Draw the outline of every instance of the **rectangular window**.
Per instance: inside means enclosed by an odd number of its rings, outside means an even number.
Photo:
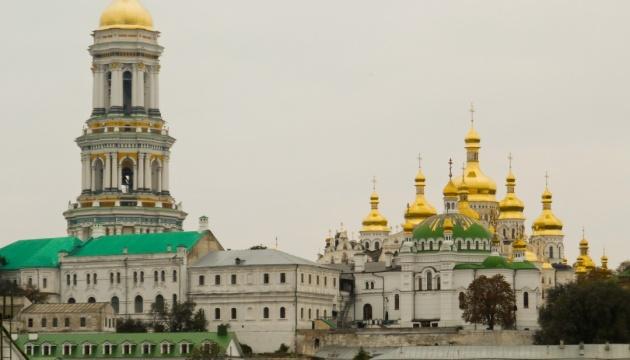
[[[116,276],[116,280],[117,284],[120,284],[121,282],[121,276],[120,272],[117,272]]]
[[[81,317],[80,320],[80,326],[82,327],[86,327],[86,319],[85,317]]]
[[[104,351],[105,355],[111,355],[112,350],[111,352],[112,346],[109,344],[105,344],[104,347]]]
[[[42,282],[42,286],[45,290],[47,287],[47,278],[43,278]]]
[[[76,286],[77,286],[78,281],[77,280],[77,274],[74,274],[73,277],[73,285]]]
[[[304,275],[302,272],[301,277],[301,283],[304,283]]]
[[[220,285],[221,283],[221,276],[219,275],[215,275],[215,285]]]
[[[200,275],[198,279],[198,282],[199,286],[204,286],[205,284],[205,277],[204,275]]]
[[[232,308],[231,311],[231,318],[232,320],[236,320],[237,318],[237,310],[236,308]]]
[[[312,284],[312,276],[310,273],[308,276],[308,283],[309,285]]]
[[[67,274],[66,277],[67,286],[70,286],[71,284],[71,275],[69,274]]]
[[[327,283],[327,277],[324,277],[324,286],[327,287],[328,286]]]
[[[266,273],[264,274],[263,275],[263,283],[265,284],[269,284],[269,275],[270,274]]]
[[[53,318],[52,323],[52,327],[54,327],[54,328],[58,327],[58,318]]]
[[[47,318],[42,318],[41,321],[41,327],[43,328],[47,327]]]
[[[286,275],[285,273],[281,273],[280,276],[280,283],[282,283],[282,284],[286,283]]]
[[[85,347],[84,348],[83,351],[84,355],[91,355],[92,346],[88,344],[87,344],[83,346]]]
[[[114,273],[110,273],[110,284],[112,284],[113,286],[114,282]]]
[[[190,352],[190,348],[189,344],[183,343],[185,344],[181,344],[181,348],[180,350],[181,354],[189,354]]]
[[[333,278],[333,287],[336,288],[337,286],[337,279],[335,278]]]
[[[175,270],[173,270],[172,277],[173,282],[177,282],[177,271]]]
[[[96,286],[98,282],[97,279],[97,275],[95,272],[93,275],[93,282]]]
[[[70,318],[65,318],[64,321],[64,326],[66,327],[70,327]]]
[[[142,353],[145,354],[149,354],[150,352],[150,345],[148,344],[143,344],[143,349]]]
[[[316,285],[320,285],[320,277],[318,274],[316,277]]]
[[[123,347],[123,355],[127,355],[131,354],[131,345],[127,344],[126,343]]]
[[[32,318],[29,318],[27,322],[27,326],[30,328],[34,327],[33,326],[33,322],[34,323]]]
[[[237,276],[236,274],[232,274],[231,277],[231,283],[232,285],[236,285],[237,283]]]
[[[91,282],[91,278],[90,274],[86,274],[86,283],[89,285]]]
[[[64,345],[63,348],[63,355],[68,356],[72,355],[71,354],[71,346],[69,345]]]

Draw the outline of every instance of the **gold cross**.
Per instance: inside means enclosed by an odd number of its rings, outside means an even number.
[[[512,169],[512,164],[513,158],[512,153],[509,153],[508,159],[509,161],[509,168],[511,172]]]
[[[471,101],[470,107],[470,111],[469,109],[471,116],[471,127],[474,127],[474,116],[475,110],[474,105]]]
[[[423,159],[420,152],[418,155],[419,167],[421,170],[422,166],[422,161]]]
[[[547,190],[549,186],[549,179],[550,177],[548,172],[545,173],[546,185]]]
[[[377,181],[376,176],[374,176],[372,181],[373,183],[373,191],[376,191],[376,187]]]
[[[452,178],[452,167],[453,163],[452,159],[453,158],[449,159],[449,178],[453,179]]]

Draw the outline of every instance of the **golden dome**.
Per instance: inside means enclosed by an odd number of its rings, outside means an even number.
[[[525,260],[530,262],[535,263],[539,261],[539,260],[536,254],[533,252],[529,250],[525,251]]]
[[[380,201],[377,193],[373,192],[370,198],[371,210],[367,217],[363,220],[362,225],[363,225],[362,232],[389,232],[388,222],[386,218],[380,214],[378,210],[378,206]]]
[[[446,231],[450,231],[452,232],[454,228],[454,225],[452,220],[450,217],[446,217],[444,220],[443,225],[443,230]]]
[[[114,28],[121,29],[136,29],[153,30],[153,21],[149,12],[140,4],[138,0],[114,0],[112,4],[102,13],[100,20],[100,30],[110,29]]]
[[[426,179],[420,168],[415,178],[416,198],[413,204],[408,206],[405,215],[405,223],[402,228],[406,232],[412,232],[415,227],[424,220],[437,214],[436,210],[426,199],[424,193],[425,184]]]
[[[520,237],[512,243],[513,250],[526,250],[527,246],[527,244],[523,237]]]
[[[458,195],[458,188],[451,179],[447,184],[443,190],[443,193],[444,197],[457,197]]]
[[[542,265],[542,269],[546,270],[550,270],[553,269],[552,265],[548,262],[544,262]]]
[[[469,202],[496,202],[496,183],[490,178],[484,174],[480,167],[479,163],[480,137],[472,125],[469,131],[465,138],[465,147],[467,151],[467,163],[463,174],[469,189]],[[455,182],[455,186],[461,186],[462,180],[458,177]]]
[[[580,241],[579,246],[580,254],[577,259],[577,264],[583,266],[588,271],[593,270],[596,266],[595,262],[592,259],[589,254],[589,243],[587,239],[583,236],[582,240]]]
[[[507,191],[505,198],[499,202],[500,213],[499,214],[499,220],[515,219],[518,220],[525,220],[525,217],[523,213],[525,207],[523,201],[518,198],[515,193],[516,179],[514,175],[511,170],[510,170],[508,175],[506,179],[506,183]]]
[[[552,201],[552,193],[546,188],[542,196],[543,210],[541,214],[534,222],[532,226],[533,236],[563,236],[563,222],[555,216],[551,209]]]

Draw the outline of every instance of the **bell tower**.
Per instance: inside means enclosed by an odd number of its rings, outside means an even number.
[[[159,104],[159,87],[160,59],[163,49],[158,42],[160,33],[154,29],[151,14],[136,0],[114,0],[101,16],[99,28],[93,32],[94,43],[88,48],[92,57],[93,89],[93,103],[91,116],[86,122],[82,134],[76,141],[81,150],[82,173],[81,194],[65,213],[68,234],[87,240],[92,234],[92,228],[97,225],[105,229],[106,234],[146,233],[172,231],[181,231],[186,215],[170,194],[170,152],[175,140],[171,137],[166,123],[161,114]]]

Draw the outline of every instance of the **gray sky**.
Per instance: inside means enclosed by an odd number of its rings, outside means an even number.
[[[275,0],[255,1],[233,0],[144,0],[162,34],[161,43],[165,48],[161,82],[162,110],[178,142],[173,149],[172,192],[190,214],[185,227],[196,230],[199,215],[209,215],[212,229],[226,248],[242,248],[261,243],[272,246],[277,235],[281,249],[313,260],[329,230],[344,222],[350,231],[357,231],[368,210],[372,176],[377,176],[383,214],[395,225],[400,224],[406,203],[413,200],[418,151],[423,153],[429,201],[442,211],[441,191],[447,179],[447,160],[452,156],[459,165],[464,161],[463,138],[469,126],[468,105],[473,100],[477,108],[477,127],[482,137],[482,169],[497,182],[500,199],[504,196],[508,152],[514,153],[519,196],[525,201],[528,226],[540,212],[545,170],[550,170],[555,212],[564,221],[569,262],[574,262],[583,225],[597,263],[605,245],[613,266],[630,257],[630,246],[625,234],[628,209],[630,165],[630,50],[628,46],[630,1],[471,1]],[[0,212],[0,245],[19,239],[64,235],[66,225],[61,213],[80,192],[80,156],[75,140],[91,110],[90,35],[109,0],[11,1],[0,15],[0,98],[2,125],[0,188],[5,189]]]

